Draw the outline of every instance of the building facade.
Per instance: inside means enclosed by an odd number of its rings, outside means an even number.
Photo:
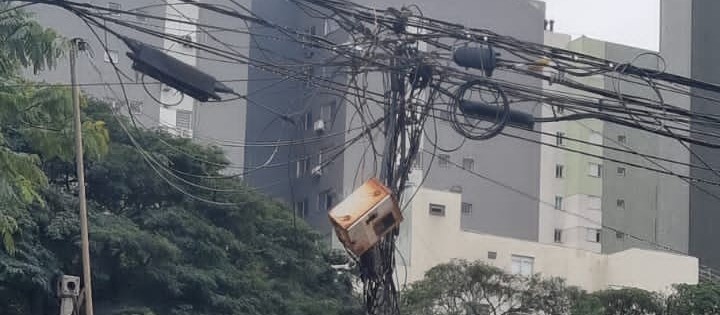
[[[92,29],[76,16],[56,6],[37,4],[28,8],[43,26],[52,28],[65,38],[81,38],[89,44],[90,50],[80,56],[77,64],[81,89],[85,95],[103,100],[113,105],[126,115],[131,114],[139,125],[151,128],[161,128],[179,136],[196,139],[202,142],[220,146],[224,149],[231,164],[231,173],[243,172],[244,157],[243,146],[245,139],[245,116],[246,102],[242,99],[218,103],[201,103],[131,69],[132,62],[125,54],[130,50],[123,42],[105,30],[96,26]],[[113,1],[97,0],[90,4],[100,7],[163,17],[159,19],[120,13],[113,14],[98,10],[110,18],[164,33],[181,37],[194,42],[222,49],[231,49],[239,54],[248,55],[250,35],[227,31],[244,27],[242,21],[205,10],[178,0],[139,0]],[[105,25],[125,36],[163,50],[173,57],[213,75],[240,94],[247,94],[248,66],[237,62],[218,62],[218,57],[190,46],[179,44],[169,39],[162,39],[107,22]],[[56,69],[43,72],[37,75],[27,74],[33,79],[50,83],[69,83],[69,63],[65,59]],[[225,27],[229,30],[208,29],[194,23]],[[222,4],[222,1],[208,0],[207,3]],[[240,0],[240,4],[250,5],[249,0]]]
[[[720,56],[716,53],[720,45],[717,17],[720,12],[720,2],[709,0],[661,0],[661,17],[660,50],[668,65],[668,72],[690,77],[697,80],[720,85],[720,71],[716,65],[720,62]],[[720,189],[712,185],[698,183],[691,186],[689,202],[690,208],[690,221],[689,252],[693,255],[699,257],[702,264],[717,270],[720,269],[720,247],[717,242],[720,237],[720,230],[716,228],[720,222],[720,213],[717,206],[720,201]],[[691,89],[690,92],[700,97],[673,96],[676,100],[690,104],[690,110],[697,114],[714,115],[720,114],[719,106],[713,101],[704,97],[718,98],[716,94],[697,89]],[[714,169],[720,168],[720,156],[717,150],[695,145],[689,145],[693,152],[690,161],[693,165],[702,166],[707,165]],[[712,127],[693,125],[691,136],[697,139],[712,141],[714,140],[704,132],[713,132]],[[690,177],[700,178],[716,182],[718,178],[715,172],[693,167]]]
[[[271,113],[261,108],[248,106],[247,142],[289,140],[300,144],[282,148],[246,148],[246,163],[249,170],[258,169],[246,177],[253,186],[264,187],[263,191],[290,204],[314,226],[330,236],[331,230],[327,217],[327,211],[333,203],[347,195],[369,178],[378,174],[383,142],[380,132],[372,132],[372,140],[366,136],[348,148],[336,149],[355,138],[369,122],[361,118],[355,105],[365,102],[364,113],[366,117],[382,117],[385,108],[371,100],[337,98],[337,93],[314,87],[311,81],[307,87],[301,81],[294,91],[272,94],[271,106],[293,114],[295,125],[279,120]],[[438,145],[444,148],[462,147],[451,153],[432,150],[433,144],[426,140],[421,146],[434,154],[423,152],[416,166],[418,172],[430,170],[424,186],[440,190],[462,191],[466,206],[464,226],[492,234],[537,241],[538,235],[538,206],[535,200],[516,197],[513,193],[472,176],[467,170],[488,173],[490,177],[507,179],[509,184],[531,195],[538,195],[539,189],[540,146],[536,144],[500,137],[485,141],[466,141],[445,122],[430,120],[429,125],[437,124],[437,130],[428,127],[428,139],[437,138]],[[464,24],[471,27],[486,28],[524,40],[539,43],[543,41],[544,3],[529,0],[435,1],[425,0],[416,3],[427,16]],[[284,9],[269,6],[272,1],[262,1],[267,5],[254,4],[254,9],[263,16],[283,14],[290,24],[342,43],[347,41],[348,37],[328,26],[328,22],[316,19],[292,20],[293,9],[291,4]],[[292,54],[301,60],[320,61],[330,57],[326,53],[257,37],[257,45]],[[367,85],[367,90],[382,95],[385,91],[380,73],[358,78]],[[331,67],[315,66],[307,69],[329,80],[347,81],[347,77],[333,74],[338,70]],[[402,7],[403,1],[355,1],[371,7]],[[540,80],[500,75],[502,78],[537,87],[541,86]],[[507,131],[538,141],[538,133],[511,130]],[[278,168],[260,168],[273,153]],[[252,58],[261,58],[261,51],[251,51]],[[533,105],[524,104],[526,111],[536,110]],[[333,163],[324,165],[331,158]]]
[[[631,287],[667,293],[675,283],[697,284],[698,280],[698,260],[692,257],[659,251],[634,248],[610,254],[604,254],[586,250],[503,237],[470,231],[461,227],[463,197],[457,193],[422,188],[406,213],[406,220],[402,226],[401,244],[398,265],[401,283],[409,283],[423,278],[425,272],[436,265],[456,259],[479,260],[512,273],[527,275],[539,273],[545,276],[566,278],[567,283],[591,292],[606,289]],[[441,206],[445,208],[442,213],[432,210]],[[407,270],[407,279],[402,277]]]
[[[636,153],[666,157],[683,162],[689,161],[689,154],[679,141],[654,135],[647,132],[596,120],[583,120],[542,124],[544,142],[567,148],[576,152],[547,147],[542,148],[541,195],[540,241],[604,253],[613,253],[633,248],[660,249],[687,254],[689,237],[688,183],[679,178],[650,171],[617,162],[622,161],[650,168],[665,169],[679,175],[688,175],[689,168],[643,157]],[[660,69],[659,59],[640,49],[582,37],[571,41],[568,36],[547,31],[546,44],[621,63],[631,62],[635,65],[651,69]],[[589,86],[651,98],[656,97],[653,90],[645,84],[625,82],[613,77],[572,78]],[[543,106],[543,116],[573,114],[572,110]],[[546,84],[545,89],[562,92],[576,92],[559,87]],[[575,153],[583,152],[593,156]]]

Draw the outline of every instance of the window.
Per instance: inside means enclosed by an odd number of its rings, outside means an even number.
[[[109,2],[108,5],[108,9],[113,10],[121,10],[121,4],[114,2]],[[121,14],[117,12],[109,12],[109,15],[113,15],[118,16]]]
[[[438,157],[438,162],[440,167],[443,168],[449,168],[450,164],[450,156],[446,154],[439,154]]]
[[[307,214],[308,204],[308,200],[306,199],[301,200],[303,201],[296,202],[295,207],[295,215],[300,217],[302,218],[306,218]]]
[[[445,216],[445,206],[443,205],[434,204],[430,204],[429,208],[429,212],[431,215],[440,216]]]
[[[563,197],[561,196],[556,196],[555,199],[555,203],[554,205],[555,209],[560,210],[564,209],[563,208]]]
[[[616,231],[616,237],[617,239],[621,239],[624,238],[625,234],[624,233],[620,231]]]
[[[565,140],[565,133],[563,132],[557,132],[556,135],[556,145],[559,146],[563,146],[565,143],[564,138]]]
[[[488,259],[495,260],[497,257],[497,252],[493,251],[488,251],[487,256]]]
[[[334,200],[333,199],[333,195],[331,191],[327,190],[322,192],[318,194],[318,210],[322,212],[329,212],[332,208]]]
[[[588,140],[590,143],[597,144],[602,144],[603,140],[603,138],[601,134],[596,132],[592,132],[589,136]]]
[[[565,108],[561,106],[554,107],[556,108],[556,112],[559,116],[560,115],[564,114],[565,110]]]
[[[587,228],[586,237],[586,241],[595,243],[599,243],[600,241],[600,230],[598,229],[591,228]]]
[[[303,74],[305,78],[303,85],[306,87],[312,87],[313,85],[313,78],[315,74],[315,70],[314,66],[306,66],[308,67],[304,67]],[[307,89],[305,92],[309,92]]]
[[[304,130],[312,130],[313,128],[312,113],[313,112],[309,111],[304,115],[303,124]]]
[[[176,127],[181,129],[185,129],[187,130],[192,129],[192,111],[182,110],[177,110],[176,113]]]
[[[461,205],[461,211],[463,215],[470,215],[472,214],[473,206],[471,203],[467,203],[463,202]]]
[[[303,158],[302,158],[296,162],[296,177],[298,178],[302,178],[307,172],[309,168],[309,164],[308,159],[309,158],[305,157]]]
[[[618,135],[617,138],[617,142],[618,142],[622,144],[623,144],[627,143],[627,139],[625,135]]]
[[[588,208],[592,210],[601,210],[601,208],[602,202],[600,197],[596,196],[588,196]]]
[[[626,203],[624,199],[617,199],[616,204],[618,210],[623,210],[623,212],[626,208]]]
[[[523,256],[512,255],[512,260],[511,273],[513,274],[525,276],[533,276],[534,258]]]
[[[556,166],[555,173],[555,177],[559,179],[565,178],[564,177],[564,165],[557,164]]]
[[[119,60],[119,55],[118,51],[114,50],[108,50],[104,52],[104,61],[110,63],[117,64]]]
[[[146,17],[145,16],[141,16],[147,14],[147,12],[143,10],[135,10],[135,13],[140,15],[135,15],[135,18],[139,21],[146,21]]]
[[[620,177],[625,177],[626,175],[626,168],[622,167],[618,167],[617,170],[617,175]]]
[[[333,120],[335,104],[333,101],[332,103],[326,104],[321,107],[321,114],[320,112],[321,119],[328,123]]]
[[[323,164],[324,153],[325,149],[321,149],[318,154],[317,157],[317,166],[322,166]]]
[[[474,169],[474,159],[470,158],[464,158],[463,161],[463,169],[466,170],[473,171]]]
[[[554,242],[557,243],[562,243],[562,229],[555,229],[554,232]]]
[[[592,177],[600,178],[602,173],[602,165],[597,163],[591,162],[589,163],[588,164],[588,175]]]

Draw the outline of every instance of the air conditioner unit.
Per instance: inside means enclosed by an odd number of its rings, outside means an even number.
[[[322,176],[323,172],[322,167],[321,165],[316,165],[311,171],[312,176],[317,178],[318,177]]]
[[[184,128],[178,128],[178,136],[182,138],[193,138],[193,134],[192,130]]]
[[[399,225],[403,218],[397,203],[390,190],[376,179],[370,179],[329,212],[329,217],[339,239],[349,251],[358,256],[362,255],[377,244],[382,237],[389,233]]]
[[[325,124],[323,120],[321,119],[316,121],[315,120],[314,127],[314,131],[319,133],[325,131]]]

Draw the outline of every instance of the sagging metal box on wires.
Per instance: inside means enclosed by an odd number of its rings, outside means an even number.
[[[398,203],[392,194],[391,190],[374,178],[369,180],[356,190],[348,197],[328,212],[330,220],[334,226],[337,235],[339,239],[349,251],[358,256],[362,255],[378,243],[380,239],[399,225],[403,219]]]

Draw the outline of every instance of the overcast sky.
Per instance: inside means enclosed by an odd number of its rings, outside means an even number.
[[[657,51],[659,47],[659,0],[544,0],[547,4],[547,18],[555,20],[555,31],[572,35],[574,38],[583,35],[598,39]]]

